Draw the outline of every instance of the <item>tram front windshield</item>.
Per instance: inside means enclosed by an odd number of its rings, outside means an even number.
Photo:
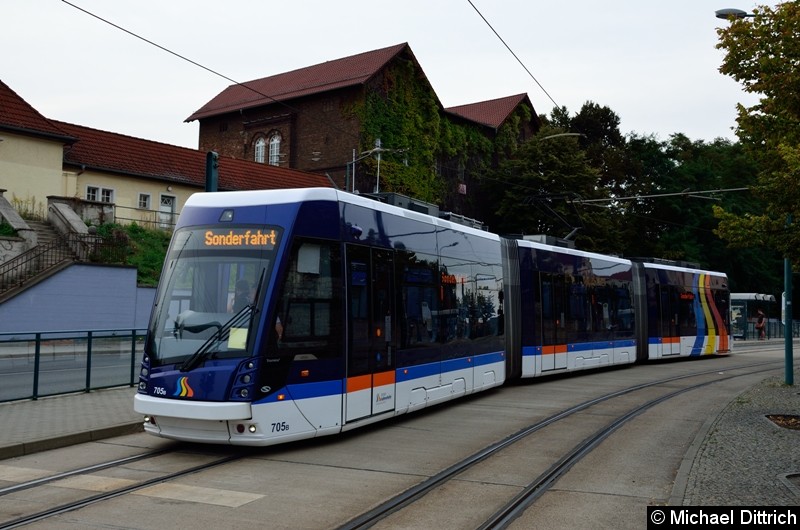
[[[203,360],[248,357],[250,353],[255,319],[274,263],[281,232],[277,227],[227,226],[223,228],[217,226],[184,228],[175,232],[164,267],[154,312],[151,319],[146,351],[154,366],[177,363],[182,363],[181,370],[191,369]]]

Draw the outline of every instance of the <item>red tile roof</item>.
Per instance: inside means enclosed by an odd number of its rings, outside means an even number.
[[[410,49],[407,42],[385,48],[363,53],[268,77],[229,86],[185,120],[186,122],[276,102],[286,101],[299,97],[365,83],[401,52]]]
[[[71,165],[122,175],[166,181],[205,188],[206,152],[137,138],[58,121],[52,122],[78,140],[73,145],[65,148],[64,163]],[[306,187],[333,187],[328,177],[312,173],[226,157],[220,157],[218,171],[218,187],[220,191],[259,189],[272,189]]]
[[[533,107],[526,93],[524,93],[516,95],[470,104],[446,108],[445,111],[463,118],[495,129],[499,128],[517,107],[521,103],[526,103],[533,112]]]
[[[54,123],[43,116],[4,83],[0,80],[0,129],[53,138],[66,143],[71,142],[75,138],[70,138],[68,134],[57,127]]]

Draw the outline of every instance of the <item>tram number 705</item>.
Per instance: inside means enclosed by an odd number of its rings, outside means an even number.
[[[272,432],[277,432],[288,431],[289,427],[288,423],[284,422],[277,422],[271,424],[272,428]]]

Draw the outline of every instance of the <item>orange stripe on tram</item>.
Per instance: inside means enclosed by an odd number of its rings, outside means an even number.
[[[348,393],[366,389],[371,388],[372,377],[371,374],[353,377],[347,379],[346,390]]]
[[[386,371],[388,372],[377,373],[373,375],[374,381],[373,386],[377,387],[386,385],[395,384],[395,371]]]

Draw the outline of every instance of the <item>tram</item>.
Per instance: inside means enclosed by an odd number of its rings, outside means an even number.
[[[499,386],[511,380],[660,358],[728,353],[730,344],[727,277],[721,273],[672,264],[599,255],[535,241],[502,237],[480,229],[330,188],[200,193],[191,196],[180,215],[165,262],[150,321],[134,408],[145,417],[145,431],[156,436],[193,442],[260,446],[334,434]]]

